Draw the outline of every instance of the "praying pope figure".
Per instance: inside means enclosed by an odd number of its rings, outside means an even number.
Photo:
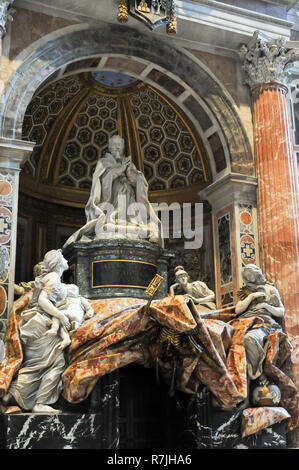
[[[137,169],[129,157],[124,156],[125,142],[118,134],[109,139],[108,150],[105,156],[99,159],[93,175],[91,191],[85,210],[87,222],[66,241],[63,248],[84,237],[99,238],[142,238],[163,245],[161,233],[161,224],[148,199],[148,184],[142,172]]]

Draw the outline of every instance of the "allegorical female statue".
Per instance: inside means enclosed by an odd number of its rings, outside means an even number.
[[[175,290],[180,289],[187,295],[197,304],[203,305],[211,309],[216,309],[215,298],[215,293],[202,281],[197,281],[189,282],[190,277],[186,271],[184,270],[183,266],[178,266],[174,269],[175,273],[175,283],[170,288],[170,295],[175,295]]]
[[[247,371],[249,379],[257,379],[263,374],[263,364],[267,351],[267,338],[270,332],[281,329],[281,325],[276,321],[284,317],[285,310],[280,298],[278,290],[272,285],[267,283],[260,268],[252,263],[243,268],[242,274],[244,285],[238,293],[240,300],[236,303],[235,311],[239,318],[243,318],[258,317],[263,321],[263,325],[258,328],[254,328],[245,333],[244,339],[246,351],[247,365]]]
[[[36,413],[46,413],[55,414],[61,411],[50,406],[57,401],[62,389],[62,382],[61,377],[66,365],[63,349],[63,338],[58,334],[48,334],[52,318],[57,318],[62,326],[66,326],[70,323],[66,315],[55,307],[55,303],[60,300],[62,283],[61,278],[64,271],[68,269],[68,264],[60,250],[52,250],[45,254],[44,261],[35,267],[36,274],[31,302],[31,308],[22,312],[20,316],[19,331],[24,357],[21,367],[11,384],[6,394],[3,398],[3,403],[7,404],[12,401],[17,403],[24,410],[31,410]]]
[[[132,162],[130,157],[124,156],[124,141],[118,134],[109,139],[108,150],[105,156],[99,159],[93,175],[91,191],[85,210],[87,223],[76,232],[66,241],[64,248],[70,244],[87,236],[93,238],[141,238],[162,244],[160,223],[148,199],[148,184],[142,172],[138,170]]]

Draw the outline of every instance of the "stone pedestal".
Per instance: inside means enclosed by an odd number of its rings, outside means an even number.
[[[167,296],[167,278],[168,260],[173,254],[156,244],[145,241],[111,239],[113,240],[96,240],[89,242],[74,242],[64,250],[64,255],[68,260],[70,268],[66,275],[66,281],[75,283],[79,286],[81,295],[91,299],[126,297],[149,298],[144,291],[157,272],[163,279],[155,298],[161,298]]]
[[[58,415],[42,415],[36,414],[24,413],[20,414],[5,415],[0,417],[1,429],[0,444],[0,448],[5,449],[100,449],[107,448],[102,440],[105,436],[103,429],[104,425],[101,414],[87,414],[65,413]]]
[[[262,449],[266,448],[277,449],[286,448],[286,442],[285,423],[278,423],[268,428],[264,429],[259,433],[243,438],[240,437],[241,421],[241,412],[216,411],[212,415],[211,447],[215,449]]]
[[[286,448],[286,438],[285,425],[283,422],[275,424],[268,428],[264,429],[259,433],[243,438],[241,436],[241,423],[242,411],[220,411],[212,407],[210,403],[211,393],[205,388],[197,396],[192,407],[189,411],[188,428],[189,440],[189,448],[195,449],[241,449]]]
[[[0,415],[0,449],[117,449],[119,444],[119,388],[118,371],[104,377],[98,382],[89,398],[80,404],[76,405],[69,404],[61,398],[55,407],[64,411],[58,415],[51,415],[27,413],[20,413],[4,415]]]

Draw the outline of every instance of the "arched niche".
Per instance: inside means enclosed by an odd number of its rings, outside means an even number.
[[[0,115],[0,135],[4,137],[21,138],[23,121],[27,107],[36,91],[47,80],[53,78],[53,74],[61,74],[66,67],[76,67],[76,63],[99,57],[97,68],[101,69],[104,65],[106,70],[124,69],[137,78],[155,86],[179,104],[196,126],[203,131],[201,134],[209,155],[213,180],[220,173],[231,171],[246,174],[252,174],[252,156],[248,139],[232,100],[227,92],[209,70],[189,53],[181,48],[174,47],[170,39],[141,32],[126,26],[102,23],[98,28],[87,25],[79,25],[68,27],[50,34],[27,48],[15,59],[15,63],[19,64],[4,93]]]

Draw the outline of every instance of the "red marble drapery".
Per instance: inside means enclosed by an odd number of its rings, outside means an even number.
[[[131,298],[91,300],[95,314],[77,330],[68,349],[68,365],[62,376],[64,386],[63,395],[69,402],[78,403],[87,397],[98,380],[104,375],[133,362],[154,367],[157,358],[161,357],[163,345],[156,336],[152,337],[148,327],[153,320],[177,333],[191,332],[197,324],[197,336],[212,361],[200,357],[187,345],[180,345],[177,350],[174,387],[178,390],[190,394],[196,393],[200,382],[207,386],[225,409],[232,409],[246,398],[247,391],[246,362],[244,335],[250,329],[261,326],[261,320],[256,317],[240,319],[235,319],[234,307],[212,311],[200,306],[195,307],[185,296],[168,297],[151,303],[149,315],[143,310],[147,301]],[[282,394],[281,407],[270,407],[249,408],[243,416],[242,431],[244,436],[249,435],[288,417],[287,430],[294,430],[299,424],[299,405],[297,389],[291,379],[283,371],[283,365],[290,353],[290,344],[285,334],[280,330],[269,335],[269,347],[265,363],[266,374],[278,384]],[[0,397],[6,393],[14,376],[22,366],[23,354],[18,325],[22,311],[28,308],[32,293],[27,293],[15,302],[13,311],[10,316],[5,341],[5,352],[3,360],[0,364]],[[166,382],[170,383],[173,371],[173,359],[160,361],[159,372]],[[12,413],[21,410],[14,406],[6,408],[5,413]]]

